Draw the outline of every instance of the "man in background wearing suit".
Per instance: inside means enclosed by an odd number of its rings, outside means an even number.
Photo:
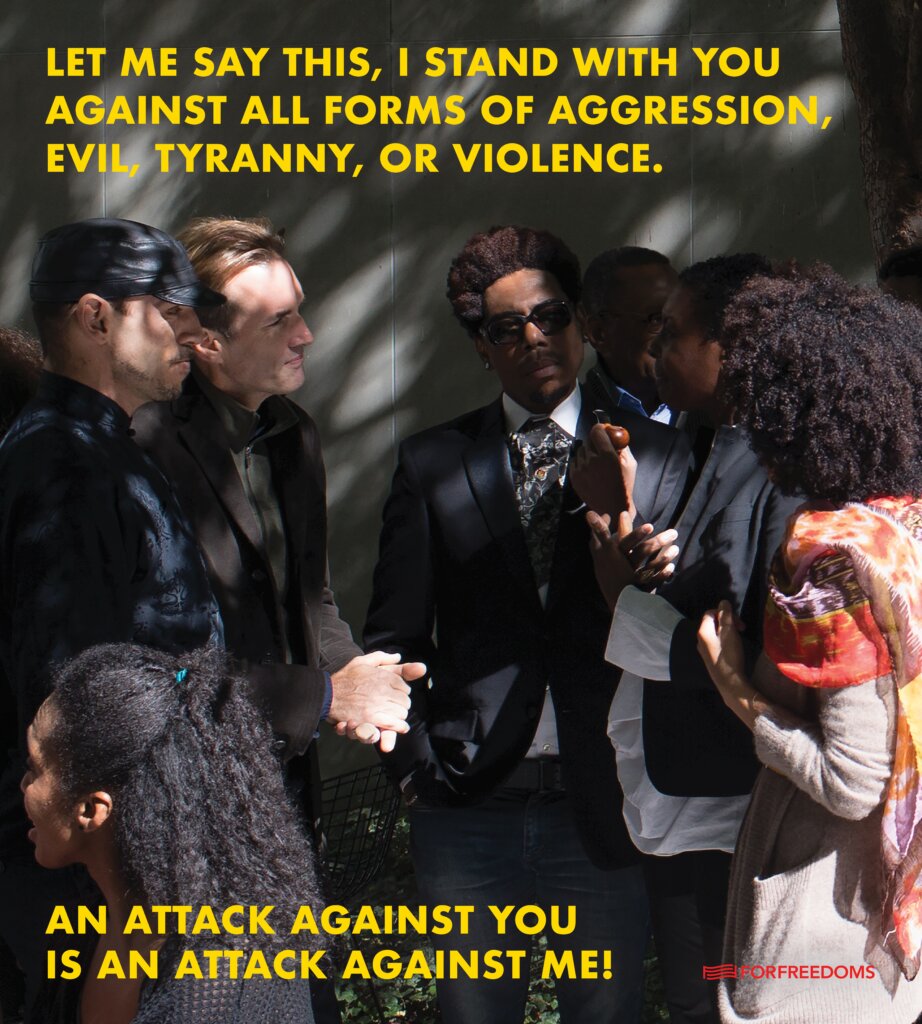
[[[581,308],[587,339],[597,352],[596,364],[586,375],[584,387],[594,404],[604,407],[626,409],[673,426],[678,414],[660,401],[654,373],[655,359],[651,352],[651,346],[661,327],[663,306],[678,277],[666,256],[654,250],[633,246],[623,246],[603,252],[591,261],[583,277]]]
[[[367,647],[388,649],[431,666],[430,678],[414,686],[410,733],[400,737],[387,765],[411,806],[411,848],[422,898],[427,903],[475,905],[468,935],[434,937],[443,947],[471,951],[528,949],[531,941],[510,926],[503,935],[487,906],[575,907],[574,933],[547,936],[550,948],[612,950],[612,977],[560,979],[557,988],[562,1024],[619,1024],[639,1019],[642,970],[648,923],[642,879],[623,823],[616,767],[606,732],[607,712],[621,673],[603,661],[610,617],[593,575],[587,524],[566,478],[572,444],[587,434],[594,420],[576,384],[584,349],[576,314],[580,284],[579,261],[561,241],[544,231],[504,226],[473,237],[454,261],[449,277],[449,299],[486,369],[496,373],[503,394],[489,405],[404,440],[387,505],[365,639]],[[634,499],[643,520],[668,521],[686,476],[688,447],[682,434],[627,413],[641,469]],[[509,960],[501,980],[439,980],[439,1002],[445,1024],[508,1024],[523,1018],[529,971],[524,964],[516,977]]]

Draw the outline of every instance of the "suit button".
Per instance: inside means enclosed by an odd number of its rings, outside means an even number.
[[[255,569],[250,573],[251,579],[255,582],[260,583],[264,582],[267,578],[267,574],[263,570],[259,569]]]

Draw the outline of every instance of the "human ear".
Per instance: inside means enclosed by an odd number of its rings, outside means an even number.
[[[114,311],[112,304],[107,300],[93,293],[87,293],[78,300],[74,312],[74,317],[82,329],[101,343],[106,341],[110,330],[110,321]]]
[[[112,814],[114,803],[111,795],[104,791],[97,791],[86,796],[78,804],[76,814],[77,823],[80,830],[84,832],[93,832],[102,827]]]
[[[602,317],[597,314],[588,314],[580,304],[577,313],[577,324],[581,330],[584,342],[588,342],[596,351],[603,351],[605,346],[602,322]]]
[[[222,360],[224,347],[227,343],[225,336],[214,330],[203,326],[201,332],[199,340],[191,346],[197,358],[208,364],[219,364]]]

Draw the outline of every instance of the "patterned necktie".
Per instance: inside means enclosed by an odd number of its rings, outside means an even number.
[[[516,498],[525,539],[537,584],[539,588],[548,582],[554,553],[558,521],[571,446],[573,438],[546,415],[529,419],[518,432],[512,434],[510,440]]]

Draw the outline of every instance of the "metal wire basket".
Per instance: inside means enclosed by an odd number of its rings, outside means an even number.
[[[379,872],[386,856],[392,837],[400,800],[397,790],[379,765],[374,764],[324,780],[321,793],[324,841],[323,858],[328,892],[335,902],[344,902],[361,892]]]

